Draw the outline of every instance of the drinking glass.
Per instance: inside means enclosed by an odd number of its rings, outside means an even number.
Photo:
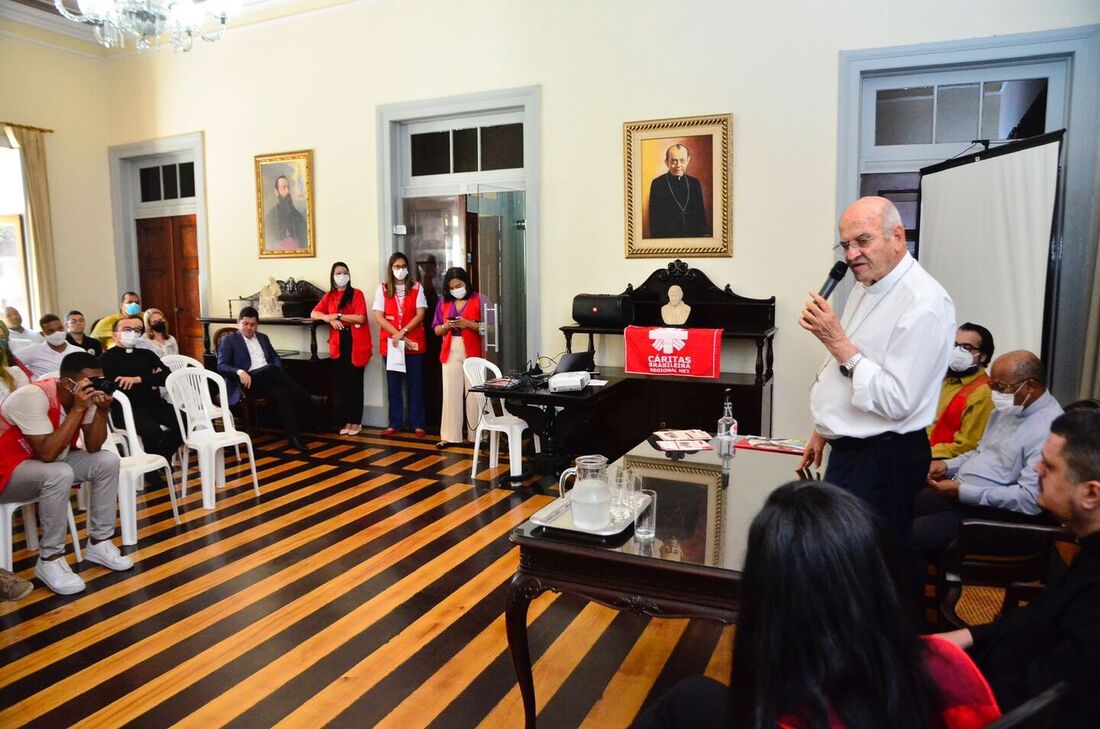
[[[639,477],[635,475],[631,469],[620,467],[613,475],[610,482],[611,490],[611,518],[613,522],[621,523],[631,518],[636,499]]]
[[[635,516],[635,538],[645,541],[652,539],[655,535],[655,531],[657,508],[656,491],[644,489],[641,492],[641,503],[636,507]]]

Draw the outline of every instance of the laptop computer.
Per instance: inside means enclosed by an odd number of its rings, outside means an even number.
[[[594,370],[594,353],[585,349],[584,351],[567,353],[562,356],[552,374],[558,374],[569,372],[590,371]]]

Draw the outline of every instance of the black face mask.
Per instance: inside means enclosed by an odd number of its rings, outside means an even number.
[[[151,329],[155,332],[160,333],[164,333],[167,329],[165,321],[159,321],[151,324]]]

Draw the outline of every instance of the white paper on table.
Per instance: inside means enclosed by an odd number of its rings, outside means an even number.
[[[607,385],[609,381],[607,380],[592,379],[589,383],[590,386],[596,387],[603,386]]]
[[[386,362],[386,369],[390,371],[406,372],[405,347],[405,341],[401,340],[396,342],[390,337]]]

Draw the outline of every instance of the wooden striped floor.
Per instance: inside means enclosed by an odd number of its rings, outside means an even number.
[[[40,586],[22,601],[0,603],[0,727],[117,726],[257,726],[522,727],[522,708],[506,643],[503,615],[507,586],[519,560],[507,533],[550,499],[536,486],[519,491],[496,487],[508,464],[470,480],[471,449],[435,450],[433,439],[383,438],[369,429],[358,437],[313,435],[309,457],[285,452],[286,441],[273,431],[255,437],[262,496],[254,497],[246,464],[227,463],[227,489],[218,494],[217,511],[206,512],[193,488],[181,505],[182,525],[175,526],[164,487],[139,495],[139,544],[126,550],[136,562],[133,571],[115,574],[90,563],[77,568],[89,587],[78,596],[60,597]],[[574,597],[545,594],[530,606],[529,627],[541,727],[626,727],[642,707],[681,677],[702,673],[728,677],[733,631],[705,621],[653,620],[604,608]],[[15,569],[31,580],[34,561],[17,526]]]

